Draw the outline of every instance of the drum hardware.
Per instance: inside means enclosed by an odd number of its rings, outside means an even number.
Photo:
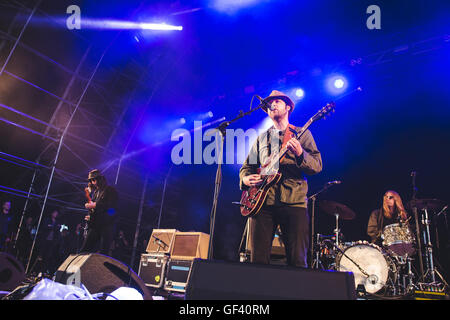
[[[412,263],[413,259],[407,255],[405,256],[395,256],[395,258],[399,267],[398,269],[397,282],[397,294],[402,295],[412,294],[416,290],[418,289],[414,282],[415,275],[412,268]]]
[[[323,188],[314,194],[309,197],[308,196],[308,201],[311,201],[311,241],[310,246],[311,268],[315,268],[316,267],[318,262],[316,248],[317,243],[314,241],[315,227],[315,212],[316,202],[318,195],[322,193],[328,189],[332,186],[341,183],[341,181],[333,181],[325,184]]]
[[[339,227],[339,219],[348,220],[353,220],[356,215],[350,208],[343,204],[337,202],[326,200],[321,200],[319,203],[319,208],[326,213],[335,217],[335,223],[336,225],[334,231],[333,229],[334,235],[334,244],[336,247],[340,247],[340,242],[342,235],[341,231]],[[316,258],[317,260],[317,253]]]
[[[316,235],[317,238],[314,244],[313,251],[312,251],[315,256],[314,260],[312,261],[311,268],[316,269],[326,269],[323,264],[320,258],[320,254],[326,249],[322,240],[321,242],[321,235],[319,234]],[[320,265],[321,267],[318,266]]]
[[[328,235],[316,234],[316,238],[314,250],[315,256],[314,260],[313,260],[311,268],[315,269],[330,270],[336,269],[335,268],[336,250],[334,249],[335,241],[335,235]],[[350,244],[348,243],[341,243],[339,247],[344,247]],[[342,242],[342,235],[340,235]],[[330,245],[330,241],[332,244]]]
[[[434,262],[433,250],[433,246],[430,235],[430,220],[428,214],[428,209],[423,207],[422,223],[425,227],[423,231],[424,243],[426,251],[426,262],[427,270],[424,275],[422,280],[426,281],[427,278],[431,280],[431,284],[430,282],[429,285],[438,287],[436,288],[449,287],[443,277],[435,267]],[[438,275],[440,279],[443,283],[436,282],[436,275]]]

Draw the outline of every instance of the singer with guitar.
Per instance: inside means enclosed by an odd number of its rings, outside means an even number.
[[[106,179],[100,172],[100,171],[96,169],[89,172],[88,177],[88,184],[86,197],[88,198],[85,208],[89,210],[89,214],[84,218],[87,222],[87,230],[85,239],[80,252],[99,252],[108,256],[113,239],[114,226],[117,216],[116,212],[117,208],[118,196],[116,189],[112,186],[108,186]]]
[[[246,190],[254,189],[266,182],[266,177],[258,172],[282,150],[288,150],[280,160],[276,163],[279,180],[262,193],[264,197],[258,197],[258,201],[262,199],[261,205],[249,214],[249,235],[251,252],[249,261],[256,263],[269,264],[272,243],[276,229],[280,226],[282,239],[285,245],[288,266],[307,267],[307,254],[309,243],[309,218],[307,210],[307,195],[308,187],[305,175],[311,175],[319,173],[322,169],[322,162],[321,155],[310,131],[305,129],[299,139],[295,137],[303,129],[289,124],[289,117],[295,106],[294,102],[284,93],[274,90],[267,98],[263,99],[263,109],[272,120],[273,126],[259,136],[250,151],[240,170],[240,187],[246,194]],[[241,198],[241,211],[243,215],[248,207]],[[255,200],[248,202],[253,204]]]

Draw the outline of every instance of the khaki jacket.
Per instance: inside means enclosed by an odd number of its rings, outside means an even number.
[[[305,175],[313,175],[319,173],[322,169],[322,162],[321,155],[310,131],[307,129],[300,139],[300,143],[303,149],[302,155],[298,158],[292,153],[289,150],[279,166],[279,171],[282,175],[280,182],[269,189],[265,205],[282,205],[286,204],[304,207],[307,207],[307,199],[308,185]],[[243,177],[248,175],[257,173],[257,169],[268,162],[273,147],[280,149],[285,132],[281,133],[272,126],[272,127],[258,137],[251,149],[239,172],[241,190],[245,190],[249,187],[243,184]],[[296,132],[300,132],[301,128],[295,127]]]

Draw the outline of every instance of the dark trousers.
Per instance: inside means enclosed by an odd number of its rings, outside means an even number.
[[[105,225],[100,227],[96,226],[97,227],[90,227],[81,249],[79,253],[86,252],[96,252],[98,251],[104,255],[108,255],[112,244],[114,228],[113,225]]]
[[[281,236],[285,246],[287,262],[289,266],[304,267],[308,267],[307,260],[307,256],[309,245],[309,216],[306,208],[285,206],[264,206],[259,213],[250,218],[250,232],[251,262],[256,263],[269,264],[273,238],[278,225],[280,225],[281,232]]]

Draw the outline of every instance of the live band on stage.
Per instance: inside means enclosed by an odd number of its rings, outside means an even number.
[[[309,128],[313,123],[331,115],[335,110],[336,103],[332,102],[323,107],[302,126],[295,126],[289,122],[289,117],[296,104],[283,92],[273,90],[270,95],[263,99],[257,109],[262,109],[272,121],[272,126],[257,138],[239,172],[241,199],[235,202],[236,208],[247,219],[239,250],[240,263],[244,265],[270,265],[275,243],[281,249],[288,268],[340,272],[350,274],[355,297],[397,299],[431,295],[446,296],[448,288],[438,256],[433,249],[437,240],[432,223],[435,217],[447,215],[448,204],[438,199],[417,199],[415,195],[405,203],[399,193],[394,190],[385,190],[378,209],[372,210],[365,231],[370,240],[346,241],[341,228],[342,222],[356,218],[356,213],[349,207],[339,202],[321,199],[321,193],[342,181],[330,181],[320,190],[313,192],[308,189],[307,176],[314,176],[322,171],[322,157]],[[147,288],[172,293],[189,294],[189,290],[195,290],[189,282],[200,275],[195,273],[197,261],[210,259],[211,239],[213,235],[200,232],[180,232],[174,229],[154,229],[144,252],[136,252],[141,257],[136,279],[141,278]],[[86,199],[84,206],[88,212],[80,229],[82,233],[82,241],[77,252],[69,257],[73,262],[79,254],[101,254],[107,256],[114,239],[113,229],[115,213],[119,199],[116,189],[107,183],[106,177],[96,168],[88,173],[88,184],[84,190]],[[335,221],[334,229],[325,234],[318,234],[315,215],[319,209]],[[2,250],[14,242],[7,230],[10,203],[4,203],[2,210]],[[67,279],[66,269],[62,270],[67,261],[53,272],[57,273],[55,279]],[[411,172],[412,189],[416,191],[415,180],[416,172]]]

